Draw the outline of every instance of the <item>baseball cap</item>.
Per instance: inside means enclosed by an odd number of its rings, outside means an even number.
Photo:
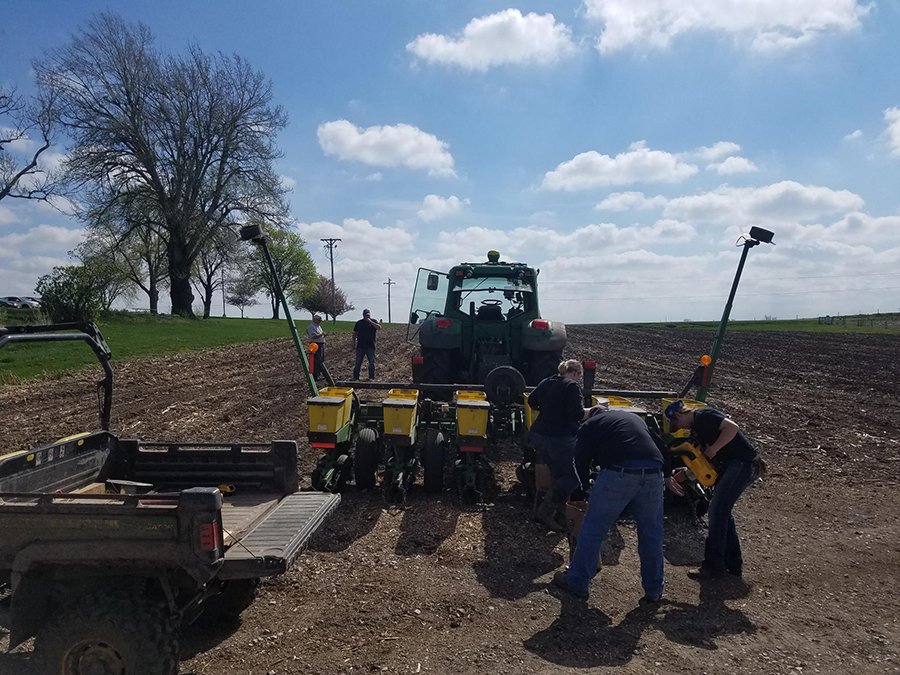
[[[316,314],[313,317],[313,321],[320,320],[322,320],[322,318],[320,315]]]
[[[666,408],[664,413],[666,418],[670,421],[674,419],[676,414],[682,412],[686,411],[687,409],[683,401],[677,400],[669,404]]]
[[[363,316],[368,315],[370,314],[370,310],[368,309],[364,309],[363,312]]]

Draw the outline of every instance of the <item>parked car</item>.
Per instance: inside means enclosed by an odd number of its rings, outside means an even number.
[[[17,309],[36,309],[40,308],[40,301],[30,297],[7,296],[5,297],[0,297],[0,307],[3,307]]]

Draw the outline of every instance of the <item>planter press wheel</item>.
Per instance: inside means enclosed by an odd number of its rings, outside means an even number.
[[[442,491],[444,486],[445,446],[443,433],[435,429],[429,429],[426,434],[425,440],[422,452],[423,476],[424,485],[427,492],[432,493],[438,493]]]

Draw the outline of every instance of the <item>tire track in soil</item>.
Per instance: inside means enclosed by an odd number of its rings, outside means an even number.
[[[702,532],[670,514],[666,537],[668,604],[651,616],[634,611],[640,593],[634,533],[626,523],[618,528],[621,539],[604,553],[613,562],[595,581],[587,609],[547,589],[548,574],[567,557],[567,544],[532,525],[514,484],[514,449],[494,453],[492,505],[482,514],[460,513],[450,490],[435,498],[413,493],[406,512],[387,512],[379,490],[367,495],[348,488],[341,510],[315,538],[311,550],[286,576],[264,583],[260,600],[227,632],[198,628],[188,631],[183,673],[419,672],[454,673],[609,671],[692,674],[717,670],[738,673],[868,673],[896,671],[900,663],[899,506],[900,340],[892,336],[761,333],[729,333],[715,378],[710,402],[734,416],[770,460],[771,478],[747,492],[735,512],[746,550],[748,587],[699,588],[683,576],[686,566],[699,558]],[[305,387],[291,341],[283,340],[118,364],[114,431],[147,439],[170,438],[265,440],[272,438],[299,438],[305,481],[316,459],[305,443]],[[572,326],[567,357],[597,359],[599,382],[612,387],[677,389],[711,342],[712,332]],[[5,450],[25,449],[95,425],[91,388],[100,370],[0,388],[0,445]],[[412,350],[402,342],[403,329],[386,327],[379,338],[379,379],[407,381]],[[348,379],[352,368],[348,336],[329,336],[329,362],[337,379]],[[0,657],[0,669],[23,674],[20,656]]]

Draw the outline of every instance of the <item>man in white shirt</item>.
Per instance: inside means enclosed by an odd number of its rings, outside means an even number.
[[[318,345],[318,349],[313,358],[313,376],[317,381],[321,371],[321,365],[325,359],[325,333],[321,327],[322,319],[320,315],[316,314],[307,328],[307,335],[310,345],[314,343]]]

